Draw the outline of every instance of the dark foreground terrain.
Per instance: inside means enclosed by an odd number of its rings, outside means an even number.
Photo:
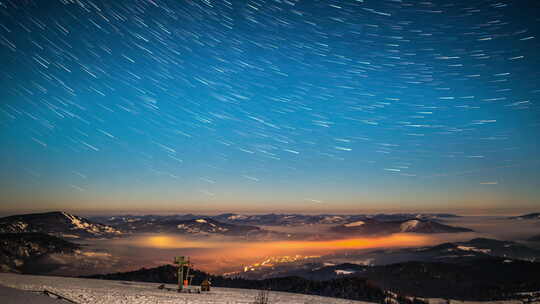
[[[265,289],[327,296],[357,300],[378,301],[384,298],[384,289],[401,295],[428,298],[446,298],[475,301],[505,300],[519,298],[516,293],[540,290],[540,263],[488,257],[474,260],[467,260],[462,263],[410,262],[379,266],[366,266],[351,264],[331,266],[308,272],[299,271],[286,277],[257,280],[216,276],[195,270],[193,284],[198,285],[204,278],[209,278],[214,286],[253,289]],[[176,283],[175,267],[168,265],[155,268],[119,273],[89,276],[93,278],[115,280],[167,283]],[[344,270],[351,274],[343,275],[336,275],[336,270]]]
[[[41,258],[53,253],[72,254],[81,246],[57,237],[41,233],[0,233],[0,271],[9,272],[26,272],[30,271],[27,266],[28,263],[35,262]]]
[[[226,278],[222,276],[211,275],[195,269],[192,273],[194,275],[192,285],[200,285],[203,279],[209,279],[214,287],[223,287],[249,289],[265,289],[275,291],[281,291],[350,299],[381,302],[385,297],[385,292],[380,288],[374,285],[366,279],[355,277],[336,279],[325,281],[310,280],[296,276],[292,277],[275,278],[262,280],[251,280],[239,278]],[[147,269],[144,268],[136,271],[110,274],[88,276],[87,278],[130,281],[148,282],[165,283],[174,284],[177,280],[175,267],[170,265],[165,265],[160,267]]]

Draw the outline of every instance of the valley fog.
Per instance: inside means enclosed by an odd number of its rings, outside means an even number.
[[[540,223],[535,221],[527,220],[515,220],[509,221],[506,217],[498,216],[465,216],[445,220],[444,222],[453,225],[457,225],[473,229],[479,236],[503,240],[516,241],[524,240],[539,233],[540,229]]]
[[[200,240],[196,240],[176,235],[150,234],[125,239],[102,241],[95,242],[94,247],[106,247],[113,255],[122,256],[124,260],[133,262],[129,266],[137,265],[148,267],[170,263],[173,257],[177,255],[186,255],[190,256],[196,268],[213,273],[221,273],[241,270],[243,266],[261,261],[269,257],[302,255],[303,256],[319,256],[333,253],[343,250],[400,247],[422,246],[434,243],[429,237],[421,235],[397,234],[385,237],[371,238],[358,238],[318,241],[239,241],[232,238],[211,238]]]
[[[501,217],[487,217],[474,216],[446,219],[444,223],[472,228],[475,232],[459,233],[424,234],[398,234],[376,237],[350,237],[330,239],[328,234],[324,240],[290,240],[264,241],[254,240],[246,241],[233,237],[227,237],[207,236],[195,238],[172,234],[138,234],[124,238],[108,240],[94,240],[85,242],[87,250],[109,253],[110,264],[100,264],[100,269],[85,269],[89,273],[100,273],[133,270],[143,267],[153,267],[171,263],[173,257],[179,255],[190,256],[196,268],[218,274],[243,270],[243,265],[248,265],[260,262],[270,257],[295,256],[321,256],[346,252],[358,253],[375,249],[431,246],[446,242],[464,241],[479,237],[494,238],[504,240],[521,240],[534,234],[539,228],[537,223],[526,221],[509,221]],[[304,233],[308,232],[324,236],[329,225],[307,225],[288,227],[264,226],[265,229],[283,232],[298,233]]]

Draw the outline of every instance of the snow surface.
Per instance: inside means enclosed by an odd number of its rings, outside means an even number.
[[[5,304],[22,304],[26,303],[37,304],[63,304],[68,302],[62,302],[48,296],[42,295],[27,291],[23,291],[3,286],[0,286],[0,303]]]
[[[345,270],[336,269],[335,272],[338,275],[346,275],[355,273],[355,271],[351,271]]]
[[[95,233],[99,232],[99,230],[94,226],[89,224],[89,223],[81,221],[80,219],[75,216],[72,215],[64,212],[62,212],[63,215],[68,218],[71,222],[77,229],[90,230]]]
[[[233,216],[229,216],[228,219],[230,220],[245,219],[248,217],[244,215],[231,215]]]
[[[212,304],[216,303],[231,304],[248,304],[252,303],[259,291],[255,290],[224,288],[217,288],[213,287],[211,292],[200,294],[191,294],[160,290],[156,288],[161,284],[155,283],[149,283],[87,279],[62,277],[24,275],[9,273],[0,273],[0,285],[23,290],[41,291],[45,289],[54,292],[81,304],[148,304],[152,303],[169,304]],[[269,295],[269,304],[350,304],[354,303],[365,304],[370,304],[370,302],[356,301],[291,293],[271,291]],[[520,304],[521,302],[517,300],[479,302],[451,300],[451,304]],[[431,304],[447,304],[446,299],[432,298],[426,299]],[[9,297],[10,301],[14,299],[11,295],[5,294],[0,287],[0,301],[4,295]],[[41,303],[48,303],[46,298]],[[25,302],[8,302],[8,304]],[[174,288],[173,284],[166,287]],[[60,303],[67,302],[54,301]]]
[[[335,223],[340,222],[344,220],[344,218],[340,216],[325,216],[320,222],[324,224],[325,223]]]
[[[24,222],[22,222],[20,221],[13,225],[21,231],[24,231],[28,226],[28,224]]]
[[[483,253],[488,254],[491,252],[491,249],[482,249],[470,246],[458,246],[457,248],[463,251],[470,251]]]
[[[121,232],[117,230],[112,227],[105,225],[99,225],[92,224],[79,217],[69,214],[65,212],[61,212],[71,223],[74,227],[70,229],[74,230],[77,229],[84,230],[95,235],[98,235],[104,232],[106,233],[121,234]]]
[[[403,222],[400,226],[401,233],[402,232],[408,232],[414,230],[421,222],[418,220],[408,220],[410,221]]]
[[[123,303],[136,304],[146,304],[155,303],[166,304],[171,303],[209,304],[213,303],[244,304],[252,303],[259,291],[253,290],[226,288],[214,288],[208,293],[196,294],[180,293],[158,289],[159,283],[148,283],[86,279],[60,277],[24,275],[5,273],[0,273],[0,285],[26,290],[40,290],[47,289],[82,304],[119,304]],[[332,304],[369,303],[364,302],[283,292],[269,292],[269,303],[312,304]],[[166,287],[174,288],[173,284]]]
[[[365,225],[365,222],[363,221],[355,221],[357,222],[353,222],[343,225],[346,227],[354,227],[361,226]]]

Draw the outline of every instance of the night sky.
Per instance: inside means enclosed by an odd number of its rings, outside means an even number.
[[[185,211],[288,212],[440,211],[487,212],[532,210],[540,204],[540,4],[536,1],[415,1],[395,0],[303,1],[285,0],[229,1],[92,0],[0,0],[0,212],[59,209],[84,212],[181,212]]]

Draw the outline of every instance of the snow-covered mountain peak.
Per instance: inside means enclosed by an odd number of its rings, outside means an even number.
[[[226,218],[229,220],[233,220],[246,219],[247,217],[248,216],[237,214],[229,216]]]
[[[460,245],[456,247],[459,248],[457,249],[464,251],[470,251],[483,253],[488,254],[491,252],[491,249],[484,249],[478,248],[471,246],[466,246]]]
[[[401,233],[402,232],[408,232],[413,231],[418,228],[421,224],[422,222],[418,220],[410,220],[403,222],[400,226]]]
[[[347,227],[354,227],[361,226],[365,225],[365,222],[363,221],[358,221],[354,222],[348,223],[343,226]]]

